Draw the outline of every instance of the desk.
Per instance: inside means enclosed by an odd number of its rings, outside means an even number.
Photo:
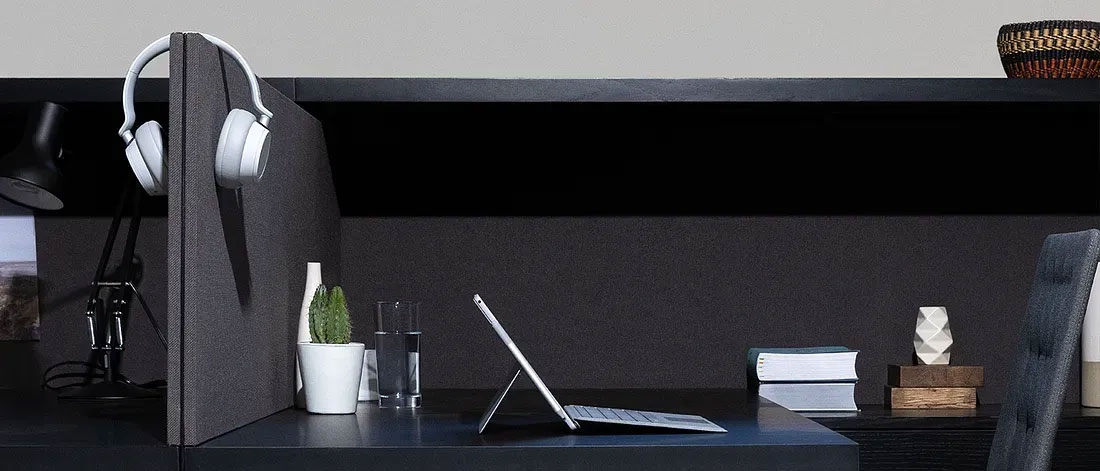
[[[864,471],[889,470],[984,470],[999,416],[1000,405],[984,405],[972,410],[892,410],[879,405],[863,405],[859,414],[814,417],[814,420],[860,443],[860,469]],[[1100,465],[1100,410],[1083,408],[1075,404],[1065,404],[1055,442],[1052,464],[1052,470],[1096,470]]]
[[[415,411],[383,409],[362,402],[356,415],[334,416],[312,415],[300,410],[286,410],[196,446],[183,449],[187,470],[266,469],[294,469],[357,470],[367,469],[513,469],[536,470],[565,469],[713,469],[858,470],[858,447],[854,442],[807,419],[739,390],[562,390],[554,392],[561,402],[703,415],[729,430],[727,434],[675,433],[570,433],[533,390],[512,390],[498,413],[500,419],[482,435],[475,433],[478,420],[494,391],[470,390],[432,390],[424,393],[424,408]]]
[[[39,470],[106,469],[114,471],[178,470],[178,448],[166,445],[166,411],[164,400],[139,401],[119,406],[92,406],[70,403],[60,403],[49,393],[0,393],[0,469]]]

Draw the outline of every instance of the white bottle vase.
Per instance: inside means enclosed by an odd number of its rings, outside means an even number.
[[[311,337],[309,331],[309,322],[308,313],[312,298],[318,286],[322,285],[321,268],[320,262],[308,262],[306,279],[298,326],[296,343],[311,342]],[[305,398],[300,365],[296,350],[296,359],[295,372],[296,376],[295,397],[295,406],[298,408],[305,408]]]
[[[1098,269],[1094,277],[1083,323],[1081,338],[1081,405],[1085,407],[1100,408],[1100,265]]]

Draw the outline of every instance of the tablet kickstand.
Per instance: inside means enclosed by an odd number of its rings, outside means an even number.
[[[481,434],[485,429],[505,397],[516,380],[524,371],[518,362],[513,364],[509,377],[505,385],[498,390],[479,422],[478,433]]]

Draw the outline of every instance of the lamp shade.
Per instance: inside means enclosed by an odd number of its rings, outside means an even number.
[[[56,161],[61,156],[62,136],[62,127],[67,110],[60,105],[50,102],[44,102],[32,109],[28,118],[23,138],[19,145],[11,152],[0,158],[0,195],[14,202],[31,208],[47,210],[56,210],[63,208],[62,193],[62,175]]]

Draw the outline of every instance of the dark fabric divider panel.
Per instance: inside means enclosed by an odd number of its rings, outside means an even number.
[[[470,299],[479,292],[551,388],[653,388],[744,387],[745,350],[753,346],[804,346],[837,344],[859,349],[857,399],[863,403],[881,403],[887,364],[909,362],[918,306],[946,305],[955,339],[952,360],[957,364],[984,365],[986,385],[978,394],[984,403],[1003,400],[1040,246],[1047,234],[1097,227],[1100,217],[938,217],[580,218],[346,218],[342,221],[343,275],[357,324],[356,339],[371,344],[371,302],[380,299],[420,299],[423,330],[421,380],[426,388],[498,388],[512,361]],[[1076,402],[1079,395],[1075,366],[1066,400]]]
[[[36,342],[0,342],[0,389],[39,390],[43,370],[60,361],[88,361],[90,341],[85,316],[88,291],[112,218],[59,217],[37,216],[35,221],[39,284],[40,326],[40,340]],[[135,250],[143,262],[143,276],[139,287],[159,324],[164,326],[166,315],[166,218],[143,218]],[[165,351],[139,304],[135,300],[125,338],[126,348],[122,359],[121,372],[134,381],[141,382],[165,378],[166,364]],[[113,270],[121,259],[126,227],[124,221],[109,269]]]
[[[183,257],[184,191],[182,182],[184,174],[185,124],[185,55],[184,36],[180,33],[173,33],[170,39],[169,106],[167,157],[169,194],[174,196],[168,197],[168,248],[167,252],[168,274],[168,357],[167,425],[167,440],[170,445],[182,445],[182,415],[181,411],[183,399],[182,363],[183,345],[183,301],[182,294],[184,262]]]
[[[307,261],[321,261],[325,283],[339,283],[339,214],[320,123],[268,84],[261,82],[262,101],[272,110],[270,156],[263,180],[234,192],[216,187],[213,171],[214,158],[223,121],[232,107],[254,111],[246,78],[237,64],[198,34],[184,34],[183,112],[182,213],[182,409],[183,445],[193,445],[293,405],[294,381],[294,343]]]

